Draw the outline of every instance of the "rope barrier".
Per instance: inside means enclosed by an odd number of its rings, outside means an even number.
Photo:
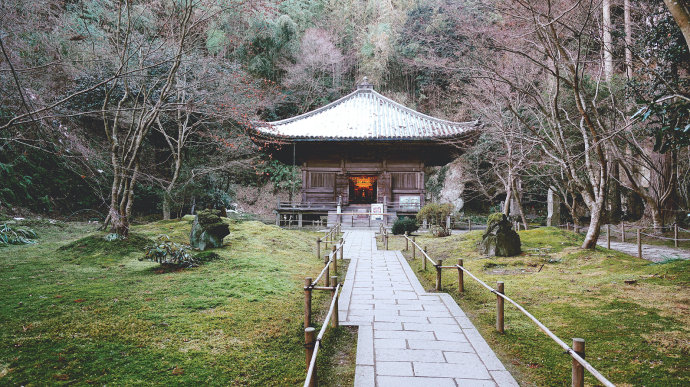
[[[483,281],[478,278],[462,266],[456,265],[453,267],[461,270],[467,274],[491,292],[511,303],[529,318],[545,333],[551,338],[571,356],[594,376],[598,380],[606,386],[614,387],[616,386],[612,383],[600,373],[589,363],[581,357],[570,347],[551,331],[542,323],[521,306],[510,298],[488,285]]]
[[[317,355],[324,335],[330,321],[332,317],[335,305],[338,298],[338,294],[341,289],[341,285],[337,284],[329,309],[324,322],[318,334],[314,345],[314,349],[312,355],[304,384],[304,387],[308,387],[312,378],[313,373],[315,368]]]

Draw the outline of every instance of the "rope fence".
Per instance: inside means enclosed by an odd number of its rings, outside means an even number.
[[[611,241],[614,237],[614,235],[618,237],[618,241],[626,243],[626,240],[631,239],[630,234],[634,235],[637,246],[637,254],[638,258],[643,258],[642,253],[642,237],[646,237],[648,240],[673,241],[673,247],[677,248],[681,242],[690,242],[690,238],[683,238],[679,237],[679,232],[685,232],[690,233],[689,231],[675,224],[671,226],[657,227],[641,227],[629,225],[626,230],[626,224],[621,222],[617,227],[613,225],[609,224],[602,227],[606,233],[606,248],[611,249]],[[588,228],[572,225],[572,230],[577,233]],[[672,233],[672,236],[665,235],[656,233],[658,229],[661,233],[668,229],[667,233]],[[643,232],[643,230],[653,230],[654,234]],[[571,225],[566,223],[566,229],[570,230]]]
[[[423,261],[423,270],[426,270],[426,261],[430,261],[436,270],[436,291],[442,291],[442,269],[453,269],[458,271],[458,293],[464,293],[464,274],[468,275],[482,286],[497,296],[496,321],[496,330],[501,333],[505,333],[504,316],[504,300],[513,305],[533,322],[548,336],[553,340],[573,359],[572,370],[572,387],[584,387],[584,370],[586,370],[605,386],[610,387],[616,386],[585,360],[585,340],[580,338],[573,338],[573,347],[569,346],[523,307],[513,300],[505,295],[504,288],[504,282],[498,281],[495,290],[464,267],[463,259],[458,259],[457,265],[443,265],[443,259],[435,261],[428,256],[426,246],[423,250],[416,241],[406,233],[403,237],[406,242],[406,252],[412,244],[412,260],[416,255],[416,250],[420,251],[424,257]]]
[[[323,238],[317,238],[317,258],[321,259],[320,246],[322,242],[332,243],[330,252],[324,256],[324,267],[315,279],[307,276],[304,281],[304,290],[305,304],[304,315],[306,362],[307,371],[304,386],[315,387],[317,383],[316,358],[324,335],[329,325],[335,328],[339,326],[338,306],[339,294],[343,286],[338,280],[338,259],[344,259],[344,239],[341,235],[341,225],[336,223],[326,234]],[[329,309],[319,332],[315,337],[315,329],[312,325],[312,294],[314,290],[325,290],[331,292],[331,301]],[[324,281],[323,287],[318,285],[322,277]],[[334,275],[330,277],[331,269]]]

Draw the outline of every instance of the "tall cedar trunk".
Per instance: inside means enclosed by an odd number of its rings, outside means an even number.
[[[674,198],[676,177],[674,175],[675,167],[672,152],[662,153],[652,152],[651,159],[654,166],[650,171],[650,195],[656,203],[656,211],[653,211],[653,220],[656,227],[663,227],[667,219],[669,219],[674,212],[675,196]]]
[[[632,30],[630,0],[624,0],[624,19],[625,41],[625,55],[626,75],[628,79],[631,79],[633,75],[632,72]]]
[[[611,80],[613,73],[612,44],[612,39],[611,32],[612,28],[610,10],[610,0],[603,0],[602,4],[603,12],[602,25],[603,23],[603,46],[604,68],[604,74],[607,81]]]

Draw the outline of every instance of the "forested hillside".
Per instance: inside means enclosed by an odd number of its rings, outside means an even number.
[[[685,221],[690,201],[690,57],[688,50],[690,31],[687,2],[646,0],[560,1],[487,0],[251,1],[191,0],[169,1],[7,0],[0,3],[0,206],[3,212],[29,211],[67,215],[89,208],[101,212],[116,231],[126,235],[132,215],[159,214],[167,219],[201,206],[226,206],[235,200],[237,187],[262,186],[285,192],[296,189],[298,174],[291,167],[269,160],[247,135],[255,121],[280,119],[303,113],[348,94],[365,75],[384,95],[427,114],[455,121],[480,119],[485,125],[479,138],[460,158],[466,210],[485,210],[502,202],[522,219],[540,212],[549,187],[560,195],[572,221],[591,224],[583,246],[592,247],[602,222],[645,218],[656,225]],[[430,174],[429,194],[438,193],[447,169]]]

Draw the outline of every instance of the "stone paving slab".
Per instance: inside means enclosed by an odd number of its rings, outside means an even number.
[[[517,386],[516,382],[450,295],[443,293],[427,293],[405,259],[399,251],[385,251],[377,249],[373,231],[348,230],[345,237],[344,257],[351,260],[339,305],[339,314],[343,325],[359,326],[355,379],[355,386],[391,386],[395,387],[420,386]]]

